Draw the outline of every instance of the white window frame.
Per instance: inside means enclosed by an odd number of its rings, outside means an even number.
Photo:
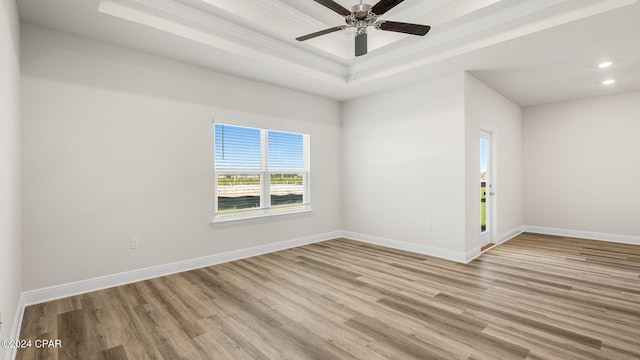
[[[214,151],[213,161],[214,179],[214,216],[211,222],[215,224],[220,224],[254,220],[277,216],[291,215],[311,212],[310,183],[311,174],[310,167],[310,135],[273,129],[267,129],[224,123],[214,123],[213,129]],[[215,124],[221,125],[248,128],[260,130],[261,144],[261,170],[245,170],[241,169],[229,170],[216,170]],[[260,175],[260,207],[221,213],[218,210],[218,177],[233,174],[252,175]],[[304,169],[297,169],[293,171],[289,169],[269,169],[269,131],[294,134],[303,136],[303,147]],[[302,204],[271,206],[271,187],[270,180],[272,174],[297,174],[302,175],[303,183],[303,199]]]

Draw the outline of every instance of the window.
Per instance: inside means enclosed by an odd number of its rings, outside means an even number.
[[[215,123],[214,128],[215,217],[215,222],[258,217],[304,211],[309,209],[309,135]]]

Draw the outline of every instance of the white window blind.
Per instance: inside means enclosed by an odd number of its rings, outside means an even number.
[[[309,135],[271,130],[236,126],[223,124],[214,124],[214,161],[216,200],[215,221],[224,221],[245,218],[257,217],[309,210]]]

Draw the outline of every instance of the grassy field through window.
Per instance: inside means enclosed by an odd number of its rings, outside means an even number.
[[[231,174],[218,176],[218,212],[235,212],[239,210],[250,210],[260,208],[261,180],[261,176],[256,174]],[[270,174],[269,192],[271,207],[289,206],[303,203],[303,196],[304,192],[303,183],[303,176],[298,174]]]
[[[260,175],[234,174],[232,175],[223,175],[218,177],[218,186],[229,186],[252,185],[260,185]],[[271,174],[271,185],[303,185],[303,178],[297,174]]]

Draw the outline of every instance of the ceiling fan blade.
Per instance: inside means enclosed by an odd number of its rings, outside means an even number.
[[[430,26],[426,25],[415,24],[400,22],[386,21],[382,21],[376,24],[376,28],[381,30],[397,32],[414,35],[423,36],[427,34],[431,28]]]
[[[313,38],[327,34],[345,29],[348,26],[343,25],[339,26],[312,33],[307,35],[296,38],[296,40],[300,41],[304,41]]]
[[[355,55],[356,57],[361,56],[367,54],[367,34],[368,33],[364,32],[363,33],[357,34],[355,40]]]
[[[347,16],[351,14],[351,12],[350,11],[339,4],[331,0],[313,0],[316,2],[326,7],[343,16]]]
[[[379,2],[372,7],[371,12],[372,12],[377,15],[381,15],[385,13],[404,1],[405,0],[380,0]]]

